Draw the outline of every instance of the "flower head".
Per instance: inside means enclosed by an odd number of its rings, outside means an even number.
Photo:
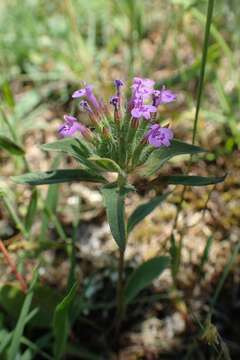
[[[117,96],[113,96],[109,99],[111,100],[109,101],[111,105],[113,105],[114,108],[117,109],[119,104],[119,97]]]
[[[153,87],[155,82],[153,80],[136,77],[133,79],[132,90],[133,88],[132,95],[132,96],[129,102],[128,107],[129,111],[133,111],[138,117],[144,116],[144,118],[149,119],[150,119],[150,114],[151,112],[155,112],[154,108],[144,105],[144,101],[148,100],[151,94],[153,93],[154,89]],[[141,106],[141,109],[142,115],[140,115],[139,111],[138,111]],[[133,113],[132,116],[134,116]]]
[[[87,137],[90,130],[84,125],[79,123],[76,118],[70,115],[64,115],[64,117],[65,123],[59,127],[58,131],[61,137],[71,137],[75,135],[77,133],[75,132],[80,132],[82,136]]]
[[[133,79],[133,83],[132,88],[134,89],[138,88],[138,89],[142,87],[149,88],[149,89],[151,88],[152,89],[155,83],[154,81],[150,79],[146,79],[138,77],[136,77]]]
[[[151,114],[156,112],[156,107],[152,105],[140,104],[142,105],[134,107],[131,111],[131,114],[133,118],[137,118],[138,119],[142,117],[147,120],[149,120],[151,118]]]
[[[79,103],[80,109],[86,110],[88,113],[93,113],[93,111],[90,106],[86,100],[84,100],[80,101],[80,105]]]
[[[168,103],[172,102],[176,100],[176,94],[169,90],[164,87],[163,86],[162,90],[154,90],[152,96],[153,94],[153,105],[155,106],[159,106],[159,105]]]
[[[141,96],[137,98],[136,98],[134,102],[134,105],[131,111],[131,114],[133,118],[137,118],[138,119],[142,117],[147,120],[148,120],[151,118],[151,114],[156,112],[157,110],[155,106],[147,104],[144,104],[143,99]]]
[[[93,93],[93,86],[91,85],[86,85],[85,87],[74,92],[72,95],[73,98],[79,98],[85,96],[88,100],[94,107],[94,108],[99,109],[99,103],[94,94]]]
[[[146,134],[145,137],[149,144],[157,148],[164,146],[168,147],[171,143],[171,141],[173,138],[173,133],[171,129],[167,127],[162,127],[158,124],[153,124],[155,125],[151,125],[150,128]]]
[[[151,95],[154,90],[153,87],[155,83],[154,81],[150,79],[146,79],[137,77],[135,77],[133,81],[133,86],[132,84],[133,92],[133,96],[134,98],[138,98],[141,97],[145,99],[146,98],[150,95]]]
[[[116,88],[117,96],[120,97],[120,88],[124,85],[123,81],[118,79],[119,80],[115,80],[114,83]]]

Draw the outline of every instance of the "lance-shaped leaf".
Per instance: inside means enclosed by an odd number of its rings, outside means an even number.
[[[203,148],[190,144],[182,142],[178,140],[173,140],[170,146],[168,147],[162,147],[159,149],[154,151],[149,157],[149,158],[146,163],[143,170],[144,171],[144,175],[151,175],[155,173],[169,160],[174,157],[178,155],[188,154],[191,155],[203,152],[207,152]]]
[[[107,218],[109,223],[112,235],[118,246],[122,250],[124,250],[126,243],[125,214],[125,210],[124,201],[127,192],[125,188],[119,189],[119,187],[115,185],[110,185],[112,186],[107,186],[103,187],[101,191],[103,196],[107,214]]]
[[[63,169],[59,170],[56,170],[44,172],[39,172],[29,173],[18,176],[12,177],[12,180],[17,183],[22,184],[38,185],[51,184],[70,182],[86,181],[87,182],[97,182],[106,183],[105,178],[100,175],[95,175],[88,171],[80,169]]]
[[[35,285],[37,281],[38,275],[37,270],[35,270],[33,276],[31,283],[23,304],[21,310],[18,320],[13,333],[11,343],[8,352],[8,359],[15,359],[17,358],[17,354],[20,347],[21,339],[22,336],[27,322],[27,318],[29,314],[31,306],[34,290]]]
[[[41,145],[41,149],[42,149],[46,151],[52,151],[63,152],[71,154],[71,153],[74,154],[75,152],[74,147],[76,147],[80,150],[78,152],[82,155],[89,156],[90,152],[85,142],[82,140],[74,138],[66,138],[54,142]]]
[[[38,195],[37,190],[35,187],[32,192],[30,201],[28,207],[26,216],[25,221],[25,227],[28,232],[30,231],[34,221],[35,215],[36,217],[37,207]]]
[[[126,286],[124,290],[124,300],[125,304],[130,303],[136,296],[140,291],[152,283],[152,281],[156,278],[169,266],[170,262],[169,257],[163,256],[158,256],[160,257],[155,257],[145,262],[138,267],[130,276],[127,282]]]
[[[77,284],[75,283],[72,287],[68,294],[66,296],[57,306],[54,313],[53,326],[55,342],[54,343],[54,353],[55,357],[54,357],[56,360],[62,358],[63,353],[64,353],[70,328],[69,317],[69,311],[74,300],[77,294]]]
[[[201,176],[181,175],[175,175],[171,176],[160,176],[155,179],[150,183],[154,185],[163,184],[177,185],[194,186],[200,186],[213,185],[224,181],[226,175],[219,177],[205,177]]]
[[[84,141],[79,139],[73,138],[65,138],[67,139],[62,139],[54,142],[42,145],[41,144],[41,149],[48,151],[63,152],[73,157],[86,167],[91,168],[92,168],[93,172],[98,170],[92,166],[91,162],[87,159],[91,154],[91,152]]]
[[[100,171],[107,172],[113,172],[122,174],[124,177],[124,172],[116,162],[108,158],[106,158],[96,157],[93,156],[88,158],[89,162],[90,161],[99,168]]]
[[[137,207],[134,211],[130,216],[128,221],[127,228],[128,233],[130,233],[136,225],[140,222],[147,216],[159,205],[165,200],[170,193],[171,192],[169,192],[158,196],[157,196],[149,201]]]
[[[22,147],[11,140],[8,137],[0,135],[0,150],[1,148],[5,150],[9,153],[13,155],[16,155],[21,156],[25,154],[25,153]]]

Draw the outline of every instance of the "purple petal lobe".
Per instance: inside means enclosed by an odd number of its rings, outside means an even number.
[[[164,146],[167,147],[171,145],[171,141],[173,138],[173,133],[171,129],[170,128],[162,127],[158,124],[153,124],[155,125],[151,125],[150,128],[146,134],[145,137],[150,145],[155,146],[153,147],[159,148]]]

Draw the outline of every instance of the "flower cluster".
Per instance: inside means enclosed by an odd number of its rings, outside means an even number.
[[[154,89],[155,82],[150,79],[144,79],[139,77],[135,77],[131,86],[131,94],[130,99],[123,99],[122,93],[123,81],[119,80],[114,81],[116,92],[110,99],[109,103],[113,109],[112,115],[109,106],[95,96],[93,90],[93,86],[87,84],[82,88],[74,92],[72,96],[73,99],[81,99],[79,104],[81,110],[87,112],[91,122],[96,130],[95,134],[84,125],[79,123],[76,117],[68,115],[64,116],[65,123],[59,129],[59,133],[61,137],[74,136],[78,133],[86,139],[96,143],[106,139],[113,140],[113,143],[122,141],[129,142],[127,145],[131,146],[130,142],[134,142],[134,134],[130,136],[132,132],[128,130],[141,128],[143,132],[140,141],[141,144],[147,144],[155,148],[165,147],[170,146],[173,135],[172,130],[167,126],[163,127],[157,121],[158,107],[163,104],[167,104],[176,100],[176,95],[170,90],[163,87],[160,89]],[[114,126],[118,129],[114,132]]]

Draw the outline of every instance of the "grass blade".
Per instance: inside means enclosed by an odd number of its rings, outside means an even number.
[[[26,323],[26,319],[29,313],[32,301],[33,295],[33,291],[35,284],[37,280],[37,271],[35,271],[31,285],[24,301],[19,318],[16,325],[13,335],[8,354],[8,359],[11,360],[15,360],[20,347],[21,339],[21,338],[23,334]]]
[[[63,354],[65,350],[67,340],[70,327],[69,322],[69,311],[75,297],[77,293],[77,283],[75,283],[72,287],[68,294],[65,297],[57,306],[54,314],[53,327],[55,339],[54,348],[54,359],[60,359]]]
[[[207,17],[205,29],[204,43],[203,45],[202,58],[200,74],[197,97],[197,102],[195,115],[194,122],[192,140],[192,144],[195,144],[199,115],[204,84],[204,79],[207,60],[208,49],[209,41],[210,30],[212,21],[213,10],[214,6],[214,0],[209,0],[208,3]]]

